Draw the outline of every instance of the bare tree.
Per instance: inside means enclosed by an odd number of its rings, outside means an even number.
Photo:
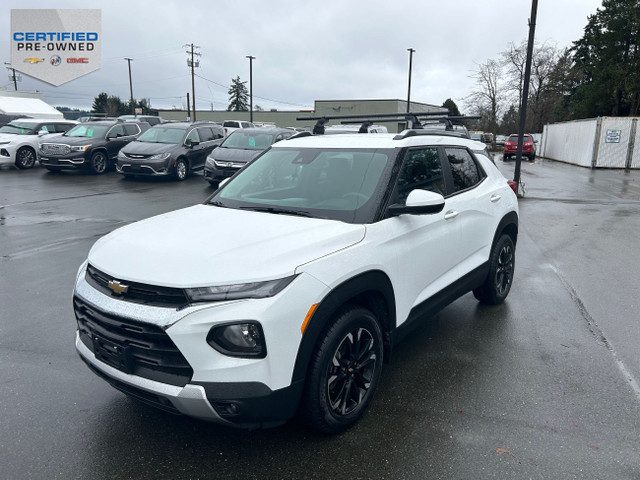
[[[476,79],[476,89],[468,96],[464,100],[469,109],[472,113],[483,117],[478,124],[479,129],[490,132],[496,132],[498,125],[498,117],[503,108],[503,95],[504,87],[502,82],[503,74],[503,69],[501,63],[495,60],[489,59],[486,63],[477,65],[478,69],[474,73],[472,77]]]

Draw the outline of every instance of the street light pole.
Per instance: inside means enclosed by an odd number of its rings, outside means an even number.
[[[410,111],[410,104],[411,88],[412,66],[412,60],[413,54],[415,51],[415,49],[411,48],[408,49],[410,55],[409,56],[409,67],[408,82],[408,86],[407,103],[406,112],[409,113]]]
[[[250,122],[253,123],[253,102],[252,97],[253,99],[252,88],[252,63],[255,58],[254,56],[248,55],[245,57],[248,58],[250,62],[250,82],[249,80],[250,86]]]
[[[130,86],[130,100],[132,111],[132,115],[133,113],[136,118],[137,116],[135,110],[133,94],[132,86],[132,82],[131,69],[130,63],[133,59],[126,57],[124,58],[128,63],[129,80]]]

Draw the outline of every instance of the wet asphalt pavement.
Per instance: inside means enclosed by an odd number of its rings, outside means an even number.
[[[201,202],[213,191],[199,174],[183,182],[123,180],[119,175],[50,174],[40,167],[28,171],[0,168],[0,479],[192,479],[203,478],[490,479],[640,479],[640,471],[640,249],[640,171],[595,170],[539,160],[534,164],[524,163],[522,173],[526,194],[520,202],[521,220],[514,285],[505,304],[497,307],[480,306],[469,293],[426,322],[396,349],[368,413],[358,425],[340,436],[324,436],[293,421],[272,430],[245,432],[167,414],[132,401],[90,372],[75,353],[71,293],[76,270],[97,238],[122,225],[156,214]],[[511,178],[514,164],[497,160],[498,167]],[[166,255],[180,255],[181,246],[167,246]]]

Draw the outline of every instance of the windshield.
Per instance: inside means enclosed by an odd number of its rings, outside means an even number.
[[[15,121],[1,127],[0,128],[0,133],[5,133],[21,135],[29,135],[37,133],[35,129],[38,125],[33,123],[19,122],[15,122]]]
[[[209,199],[210,204],[230,208],[247,209],[282,214],[301,215],[345,221],[351,223],[369,223],[374,220],[386,182],[396,154],[395,150],[357,150],[272,148],[242,170],[231,181]]]
[[[161,143],[172,144],[178,144],[182,142],[186,129],[176,128],[153,127],[139,136],[137,140],[139,142]]]
[[[248,150],[264,150],[270,146],[273,142],[274,136],[273,134],[258,132],[250,132],[248,133],[244,130],[236,130],[221,143],[220,147],[233,148],[238,148]]]
[[[109,127],[105,125],[85,125],[81,124],[74,127],[65,133],[64,136],[71,137],[87,137],[91,138],[98,137],[103,137],[106,133]]]

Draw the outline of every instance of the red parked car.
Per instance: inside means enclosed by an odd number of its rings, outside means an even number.
[[[511,157],[516,155],[518,146],[518,134],[511,134],[504,143],[503,161],[505,161]],[[536,153],[535,143],[531,135],[523,134],[523,140],[522,155],[528,157],[529,161],[534,161]]]

